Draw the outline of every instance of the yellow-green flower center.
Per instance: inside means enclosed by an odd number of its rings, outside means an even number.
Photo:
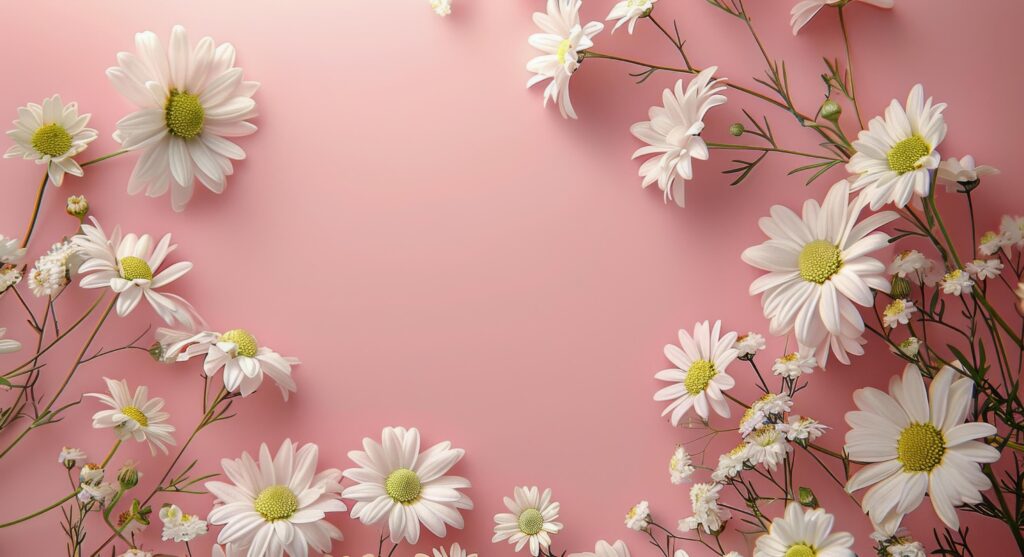
[[[557,52],[557,58],[560,64],[565,64],[567,54],[571,46],[571,42],[569,39],[565,39],[559,44]]]
[[[903,174],[914,170],[918,168],[917,162],[923,157],[929,154],[931,149],[924,139],[917,135],[914,135],[909,138],[899,141],[887,154],[887,158],[890,169],[899,174]]]
[[[889,317],[893,317],[903,313],[906,307],[905,301],[901,299],[897,299],[888,304],[884,312],[885,315]]]
[[[897,443],[897,458],[903,465],[905,471],[918,472],[929,472],[941,463],[944,454],[946,450],[944,438],[941,431],[929,423],[913,423],[902,431]]]
[[[167,127],[171,134],[184,139],[191,139],[199,135],[202,131],[205,119],[205,111],[199,100],[199,96],[186,92],[172,90],[165,106],[165,118]]]
[[[543,529],[544,521],[542,514],[538,509],[530,508],[523,511],[519,516],[518,521],[518,525],[521,532],[527,535],[536,535]]]
[[[119,260],[121,276],[128,281],[139,279],[152,280],[154,275],[148,263],[143,259],[133,256],[126,256]]]
[[[789,547],[784,556],[785,557],[815,557],[817,554],[813,548],[803,543],[798,543]]]
[[[220,341],[225,342],[230,342],[236,344],[236,351],[238,355],[248,357],[255,357],[258,351],[258,346],[255,337],[244,329],[234,329],[221,334]]]
[[[800,254],[798,262],[800,276],[806,281],[821,284],[825,282],[838,272],[842,264],[841,251],[836,245],[824,240],[814,240],[805,245]]]
[[[267,520],[272,522],[289,518],[298,510],[298,500],[296,496],[287,486],[281,485],[273,485],[262,490],[254,501],[254,509]]]
[[[58,157],[68,152],[72,146],[72,136],[67,132],[63,126],[55,123],[51,123],[40,127],[35,131],[31,139],[33,149],[39,153],[53,157]]]
[[[132,406],[128,406],[121,409],[121,413],[136,422],[143,427],[148,427],[148,418],[139,408]]]
[[[704,391],[718,372],[713,362],[701,359],[692,363],[688,370],[684,381],[684,385],[687,391],[692,395],[696,395]]]
[[[418,476],[413,470],[402,468],[396,470],[389,474],[385,481],[385,491],[394,501],[404,504],[410,504],[418,499],[422,490],[422,486]]]

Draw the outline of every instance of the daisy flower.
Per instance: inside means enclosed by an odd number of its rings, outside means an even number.
[[[900,324],[904,325],[908,324],[912,315],[916,310],[914,303],[908,299],[896,299],[889,303],[886,307],[883,314],[883,323],[886,327],[893,328]]]
[[[234,169],[232,161],[245,159],[245,152],[229,139],[254,133],[257,127],[247,121],[256,115],[253,95],[259,86],[257,82],[243,81],[241,68],[235,67],[235,49],[229,42],[216,46],[212,38],[206,36],[191,48],[184,27],[176,26],[172,29],[169,48],[165,50],[156,34],[148,31],[135,34],[136,53],[122,52],[117,55],[118,65],[107,70],[107,76],[116,89],[139,109],[118,121],[114,138],[126,149],[144,151],[128,182],[128,193],[136,194],[144,190],[148,196],[159,197],[171,189],[171,205],[175,211],[183,211],[193,194],[193,185],[196,179],[214,193],[221,193]]]
[[[929,260],[920,252],[916,250],[905,250],[898,254],[887,268],[887,273],[904,278],[915,275],[927,270],[929,266]]]
[[[333,540],[342,540],[341,532],[324,518],[327,512],[344,512],[346,507],[339,497],[341,472],[334,468],[317,473],[318,445],[308,443],[299,448],[287,438],[273,458],[266,444],[261,445],[257,461],[246,452],[238,459],[222,459],[221,464],[231,484],[215,481],[205,483],[205,487],[217,498],[217,504],[210,512],[209,523],[226,526],[218,534],[217,543],[227,544],[227,553],[241,555],[246,549],[249,556],[281,557],[284,553],[292,557],[306,556],[310,548],[321,553],[329,552]]]
[[[927,491],[938,517],[949,527],[955,530],[960,523],[954,506],[965,503],[974,504],[982,502],[980,491],[991,487],[990,480],[981,473],[980,465],[997,461],[999,451],[979,440],[996,433],[995,426],[980,422],[963,423],[971,406],[972,384],[971,379],[960,377],[952,367],[945,366],[935,376],[928,391],[917,367],[912,364],[905,368],[902,378],[892,377],[888,394],[873,388],[863,388],[854,392],[854,402],[859,410],[846,413],[846,420],[852,429],[846,434],[846,450],[852,460],[871,463],[850,478],[846,490],[851,492],[873,485],[862,499],[862,508],[875,523],[890,531],[894,530],[904,515],[919,507]]]
[[[726,482],[740,473],[750,461],[748,459],[750,450],[747,442],[741,442],[734,448],[728,452],[720,455],[718,463],[711,476],[715,482]]]
[[[615,4],[606,18],[606,21],[614,20],[618,20],[611,31],[613,32],[623,25],[628,23],[628,32],[632,34],[638,19],[649,16],[653,9],[653,5],[658,0],[621,0]]]
[[[429,3],[434,12],[438,15],[443,17],[447,16],[451,14],[451,0],[429,0]]]
[[[84,288],[109,288],[117,294],[116,308],[118,315],[124,317],[133,311],[141,299],[145,298],[161,318],[169,324],[177,322],[189,327],[196,326],[195,310],[182,298],[173,294],[157,292],[190,271],[193,264],[185,261],[172,264],[161,270],[166,258],[177,246],[171,243],[171,234],[165,235],[154,245],[152,237],[147,234],[140,236],[129,234],[122,237],[119,227],[115,227],[112,236],[108,238],[96,219],[91,217],[92,225],[82,224],[81,233],[73,237],[71,241],[84,260],[77,272],[86,276],[81,279],[80,286]]]
[[[596,543],[594,552],[583,552],[569,555],[572,557],[630,557],[630,553],[625,543],[619,539],[613,545],[603,540]]]
[[[358,483],[344,489],[343,497],[356,501],[350,514],[367,526],[387,520],[391,541],[395,543],[405,540],[414,545],[419,539],[421,524],[438,537],[446,536],[446,524],[458,529],[464,528],[464,521],[459,509],[473,509],[473,502],[459,490],[471,487],[466,478],[445,475],[464,455],[464,450],[451,448],[451,443],[445,440],[420,453],[420,435],[417,428],[387,427],[383,430],[381,444],[367,437],[363,441],[364,451],[349,451],[348,456],[360,467],[344,470],[344,476]]]
[[[0,328],[0,354],[9,353],[20,350],[22,346],[20,342],[16,340],[2,338],[6,335],[6,328]]]
[[[125,380],[116,381],[108,378],[103,378],[110,394],[90,393],[84,395],[96,398],[112,409],[97,412],[93,416],[93,427],[98,429],[112,428],[120,440],[134,439],[139,442],[146,441],[149,445],[152,453],[156,454],[157,448],[167,454],[167,445],[175,445],[172,435],[176,428],[167,422],[169,414],[162,411],[164,400],[157,397],[149,398],[147,386],[139,386],[132,394]]]
[[[754,430],[747,438],[748,446],[746,457],[750,464],[755,465],[761,464],[773,472],[777,467],[793,449],[787,442],[787,435],[777,424],[768,424]]]
[[[1001,273],[1004,267],[1003,263],[998,259],[981,260],[977,259],[966,264],[965,269],[970,275],[980,280],[985,280],[998,277]]]
[[[295,358],[282,356],[268,347],[260,345],[252,334],[244,329],[233,329],[223,333],[206,331],[190,335],[181,331],[161,328],[156,331],[157,342],[161,345],[164,360],[184,361],[199,356],[204,356],[204,373],[211,378],[222,368],[224,386],[230,392],[239,392],[244,398],[256,391],[266,375],[278,385],[285,400],[297,389],[292,373],[292,366],[301,363]]]
[[[526,68],[529,72],[536,74],[526,83],[528,88],[548,80],[544,93],[544,105],[552,100],[556,102],[563,118],[577,118],[569,97],[569,81],[574,72],[579,68],[581,53],[593,46],[592,38],[605,28],[600,22],[590,22],[581,28],[579,14],[582,0],[548,0],[546,13],[538,12],[533,13],[533,21],[543,32],[530,35],[528,43],[543,53],[528,61]]]
[[[0,233],[0,264],[13,264],[19,262],[26,252],[25,248],[20,247],[20,243],[17,239],[6,237]]]
[[[832,532],[834,517],[821,508],[806,510],[797,502],[790,502],[786,507],[784,516],[772,520],[768,533],[759,537],[756,542],[754,557],[857,557],[851,547],[854,541],[853,536],[845,532]]]
[[[503,501],[510,512],[495,514],[494,519],[495,523],[493,543],[507,539],[510,544],[514,544],[517,552],[528,544],[531,555],[538,557],[542,548],[546,550],[551,544],[551,535],[558,533],[564,526],[556,521],[560,508],[560,504],[551,500],[552,496],[550,489],[545,489],[542,493],[535,487],[516,487],[512,498],[506,496]]]
[[[672,199],[680,207],[684,206],[684,181],[693,179],[692,159],[706,160],[710,157],[708,147],[700,136],[704,126],[703,118],[710,109],[726,102],[726,97],[718,93],[725,89],[721,79],[712,79],[717,67],[712,66],[702,71],[691,80],[684,92],[682,80],[676,82],[674,90],[667,89],[663,90],[663,106],[654,106],[649,109],[649,120],[632,125],[630,131],[638,139],[647,144],[634,152],[632,158],[648,155],[655,155],[644,162],[639,169],[639,175],[643,177],[642,187],[646,188],[655,182],[664,194],[665,203]]]
[[[444,547],[434,548],[432,552],[434,557],[477,557],[477,554],[469,554],[466,550],[461,547],[459,543],[454,543],[448,551]]]
[[[21,272],[13,265],[0,265],[0,295],[8,289],[18,284],[22,278]]]
[[[792,28],[793,36],[797,35],[801,28],[807,23],[825,6],[844,6],[849,0],[802,0],[792,7],[790,24]],[[882,8],[892,8],[894,4],[894,0],[861,0],[862,2]]]
[[[941,285],[942,289],[945,294],[950,294],[955,296],[959,296],[963,294],[970,294],[975,283],[971,279],[969,273],[959,269],[955,269],[945,274],[942,280]]]
[[[737,350],[737,357],[742,360],[750,360],[760,351],[766,349],[766,342],[764,337],[757,333],[749,332],[738,337],[733,347]]]
[[[1000,251],[1006,244],[1006,238],[1002,235],[993,231],[986,231],[979,240],[978,251],[982,254],[988,256],[994,255]]]
[[[670,459],[669,464],[670,480],[673,484],[678,485],[684,483],[694,473],[695,469],[692,464],[692,461],[690,456],[682,445],[677,445]]]
[[[1000,227],[1000,234],[1003,238],[1002,241],[1004,246],[1009,246],[1024,247],[1024,217],[1005,215],[1001,218]]]
[[[172,540],[176,542],[188,542],[199,536],[207,533],[208,523],[193,515],[186,514],[176,505],[164,505],[158,513],[163,525],[162,535],[161,539],[165,541]]]
[[[735,386],[735,380],[726,373],[728,366],[736,359],[737,351],[733,346],[737,335],[732,331],[721,336],[721,321],[716,321],[713,327],[705,320],[695,325],[693,336],[684,330],[679,331],[680,346],[668,345],[664,348],[665,356],[677,367],[657,372],[655,378],[672,384],[659,390],[654,396],[655,401],[673,401],[662,411],[662,417],[671,413],[670,420],[673,425],[678,425],[682,417],[692,408],[702,419],[707,420],[712,408],[722,417],[730,417],[730,409],[723,393]]]
[[[719,508],[718,501],[723,484],[713,483],[695,483],[690,491],[690,496],[693,513],[691,517],[681,519],[678,524],[678,529],[685,532],[702,528],[705,533],[713,534],[723,530],[724,522],[731,518],[731,512],[727,509]]]
[[[849,363],[848,352],[857,352],[865,324],[855,305],[870,307],[874,302],[872,289],[888,293],[891,285],[883,275],[886,266],[870,255],[888,245],[889,236],[875,229],[897,218],[893,212],[876,213],[858,222],[863,206],[862,196],[850,203],[850,185],[844,180],[833,185],[821,206],[814,200],[805,201],[801,217],[789,209],[778,205],[771,207],[771,216],[762,218],[758,224],[770,240],[742,252],[742,259],[750,265],[769,272],[753,281],[749,290],[751,295],[761,294],[764,313],[770,320],[770,333],[780,336],[794,332],[799,346],[811,348],[821,367],[826,363],[829,346],[841,363]]]
[[[42,106],[32,103],[18,109],[18,119],[13,121],[15,128],[6,133],[16,143],[5,152],[4,158],[19,157],[28,160],[34,160],[37,164],[46,165],[49,179],[55,186],[61,186],[65,172],[77,176],[84,176],[83,168],[72,158],[86,149],[89,143],[97,138],[97,131],[86,126],[90,118],[90,114],[78,115],[78,103],[72,102],[65,105],[58,94],[43,100]]]
[[[629,509],[626,515],[624,522],[627,527],[635,531],[645,531],[649,528],[651,515],[648,501],[643,500]]]
[[[779,425],[779,429],[786,434],[787,440],[805,443],[814,441],[823,435],[828,427],[811,418],[794,415],[789,417],[787,423]]]
[[[963,192],[968,191],[978,184],[982,176],[999,174],[1000,170],[988,165],[976,165],[973,156],[967,155],[960,159],[950,158],[942,162],[938,168],[938,180],[947,185],[947,191]]]
[[[853,191],[864,190],[873,211],[890,202],[902,208],[916,195],[923,197],[928,195],[930,186],[930,172],[939,166],[940,156],[935,149],[944,139],[947,128],[941,113],[947,106],[943,103],[933,105],[932,98],[924,99],[923,87],[919,84],[912,88],[905,107],[893,100],[882,117],[875,117],[852,144],[856,151],[846,166],[847,171],[858,176],[851,187]]]
[[[894,348],[889,349],[894,352],[899,351],[899,353],[909,358],[913,358],[917,356],[920,346],[920,340],[915,337],[909,337],[909,338],[901,342]]]
[[[793,352],[776,359],[772,367],[773,374],[779,376],[789,379],[795,379],[803,375],[812,373],[817,365],[817,361],[814,356],[805,356],[798,352]]]
[[[87,456],[85,452],[79,449],[65,446],[61,450],[58,456],[58,462],[69,469],[79,466],[86,462]]]

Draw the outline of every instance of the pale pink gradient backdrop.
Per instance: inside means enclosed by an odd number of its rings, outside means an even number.
[[[693,436],[660,419],[653,373],[666,366],[661,347],[698,320],[721,318],[731,330],[765,330],[758,301],[745,294],[755,271],[738,260],[741,250],[763,239],[755,222],[774,202],[795,205],[809,196],[821,197],[831,178],[809,188],[783,174],[799,162],[773,156],[738,189],[719,174],[728,155],[697,166],[685,210],[663,205],[659,191],[641,191],[629,128],[676,78],[662,73],[636,87],[621,64],[591,59],[571,82],[580,121],[564,121],[525,86],[532,12],[543,2],[456,0],[454,16],[441,20],[420,0],[271,2],[65,2],[36,0],[0,6],[0,30],[7,46],[1,59],[0,120],[12,119],[16,107],[57,92],[79,103],[102,133],[85,158],[112,151],[114,123],[131,109],[102,74],[141,29],[166,35],[173,24],[235,44],[248,79],[260,80],[258,134],[240,141],[249,154],[220,197],[201,190],[183,215],[171,212],[167,199],[130,198],[124,188],[137,154],[116,158],[48,193],[32,254],[74,229],[62,208],[67,194],[85,193],[105,225],[158,234],[170,231],[196,269],[175,285],[217,329],[246,327],[264,343],[305,362],[296,372],[300,392],[286,405],[272,387],[237,405],[239,417],[205,432],[189,452],[202,472],[218,471],[218,460],[289,438],[321,445],[321,466],[348,467],[346,452],[387,425],[418,426],[427,444],[449,439],[468,454],[455,471],[472,479],[475,509],[448,539],[484,555],[513,555],[510,546],[490,544],[492,517],[514,485],[551,486],[563,509],[556,550],[591,550],[596,539],[625,539],[637,555],[655,555],[643,538],[622,526],[623,513],[643,497],[667,526],[689,513],[687,489],[668,483],[667,460],[675,444]],[[1019,96],[1024,80],[1012,60],[1019,47],[1019,6],[1014,3],[901,0],[892,12],[855,4],[848,10],[863,106],[869,116],[922,81],[928,94],[950,103],[944,155],[970,154],[1003,170],[979,197],[983,223],[994,225],[1000,212],[1021,207],[1017,178],[1023,168],[1014,137],[1024,114]],[[0,521],[52,502],[69,489],[55,455],[62,444],[82,445],[98,461],[112,443],[110,432],[92,432],[88,419],[99,405],[87,399],[60,424],[37,431],[0,466]],[[820,55],[842,56],[835,13],[825,12],[794,40],[788,28],[789,1],[748,2],[769,50],[788,61],[796,97],[805,112],[813,112],[822,92]],[[721,66],[721,73],[746,84],[763,70],[757,52],[737,21],[696,0],[661,0],[656,13],[663,22],[677,18],[695,64]],[[181,441],[199,416],[199,362],[164,368],[136,351],[90,363],[76,375],[71,392],[100,391],[102,376],[125,377],[166,398]],[[821,442],[838,449],[853,387],[885,384],[900,366],[874,341],[871,356],[815,375],[797,410],[839,427]],[[3,161],[0,233],[21,236],[41,169],[29,162]],[[733,93],[727,106],[711,112],[706,136],[721,141],[742,107],[768,115],[785,144],[811,149],[815,136],[773,108]],[[64,554],[56,511],[25,526],[0,532],[0,553]],[[798,464],[842,528],[857,535],[860,555],[871,554],[868,522],[819,470]],[[598,35],[597,49],[676,65],[673,48],[645,21],[634,34]],[[375,553],[378,531],[334,515],[346,538],[333,555]],[[143,329],[154,314],[142,307],[101,334],[101,344],[114,347]],[[168,462],[133,443],[116,456],[141,460],[149,487]],[[15,298],[5,295],[0,310],[12,336],[30,342]],[[997,524],[972,529],[975,542],[1010,552],[1009,537]],[[907,521],[918,537],[930,541],[934,515],[927,507]],[[65,296],[64,321],[82,308],[91,295],[76,289]],[[210,497],[172,498],[190,513],[206,513]],[[583,17],[602,20],[613,1],[587,0]],[[184,549],[160,542],[158,524],[146,534],[147,546],[180,555]],[[755,392],[745,368],[735,363],[741,394]],[[195,555],[208,555],[212,534],[193,544]],[[740,538],[727,538],[727,548],[751,554]],[[48,391],[65,368],[46,368]],[[771,341],[769,356],[781,354],[782,339]],[[428,532],[417,550],[438,543]],[[22,359],[5,355],[3,370]],[[104,535],[94,527],[89,548]]]

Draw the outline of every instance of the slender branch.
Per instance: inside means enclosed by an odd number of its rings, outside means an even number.
[[[129,148],[117,151],[102,156],[85,162],[80,164],[81,167],[89,166],[124,154],[130,152]]]
[[[845,52],[847,60],[847,68],[849,72],[849,96],[850,100],[854,106],[856,117],[860,128],[864,130],[864,124],[856,94],[854,70],[851,53],[850,42],[844,15],[844,6],[840,5],[838,8],[838,16],[843,37]]]
[[[842,162],[841,159],[792,150],[774,147],[731,144],[707,142],[706,144],[710,149],[729,150],[744,150],[782,153],[822,160]]]
[[[31,218],[28,225],[27,230],[21,242],[21,248],[27,247],[36,225],[40,211],[41,205],[49,178],[48,168],[44,173],[38,189]]]

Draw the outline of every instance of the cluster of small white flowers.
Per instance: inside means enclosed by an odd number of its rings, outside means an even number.
[[[163,523],[162,539],[165,541],[170,540],[177,542],[188,542],[199,536],[207,533],[208,525],[206,521],[200,519],[194,515],[185,514],[178,506],[173,504],[162,507],[159,513],[159,517]]]
[[[63,241],[53,245],[49,251],[38,259],[29,273],[29,282],[31,290],[37,297],[54,296],[69,282],[73,271],[71,261],[76,250],[70,241]]]
[[[749,332],[746,334],[738,337],[734,344],[733,348],[737,350],[737,357],[741,359],[751,359],[758,352],[766,348],[766,342],[764,336],[754,332]]]
[[[627,527],[635,531],[646,531],[650,525],[650,510],[648,501],[642,500],[631,508],[626,515],[624,523]]]
[[[719,495],[723,485],[716,483],[695,483],[691,489],[690,493],[693,515],[680,520],[678,526],[681,531],[691,531],[701,527],[707,534],[713,534],[722,530],[725,521],[731,518],[731,514],[727,509],[723,509],[718,506]]]
[[[97,501],[104,505],[111,500],[117,492],[117,488],[112,483],[104,481],[105,470],[94,464],[87,464],[82,467],[79,476],[79,485],[80,489],[77,496],[80,501],[84,502]]]
[[[811,355],[803,355],[799,352],[794,352],[785,355],[777,359],[772,367],[773,374],[779,376],[789,379],[796,379],[802,375],[813,373],[818,361]]]
[[[669,462],[669,470],[671,483],[678,485],[688,480],[695,470],[690,456],[682,445],[678,445],[674,450]]]
[[[777,417],[791,410],[793,403],[791,397],[785,394],[767,393],[753,403],[744,414],[741,420],[739,428],[741,435],[745,437],[755,430],[761,427],[771,418]]]
[[[905,325],[909,323],[911,316],[916,310],[914,303],[909,299],[896,299],[889,303],[885,309],[883,315],[883,322],[886,327],[893,328],[900,324]]]

